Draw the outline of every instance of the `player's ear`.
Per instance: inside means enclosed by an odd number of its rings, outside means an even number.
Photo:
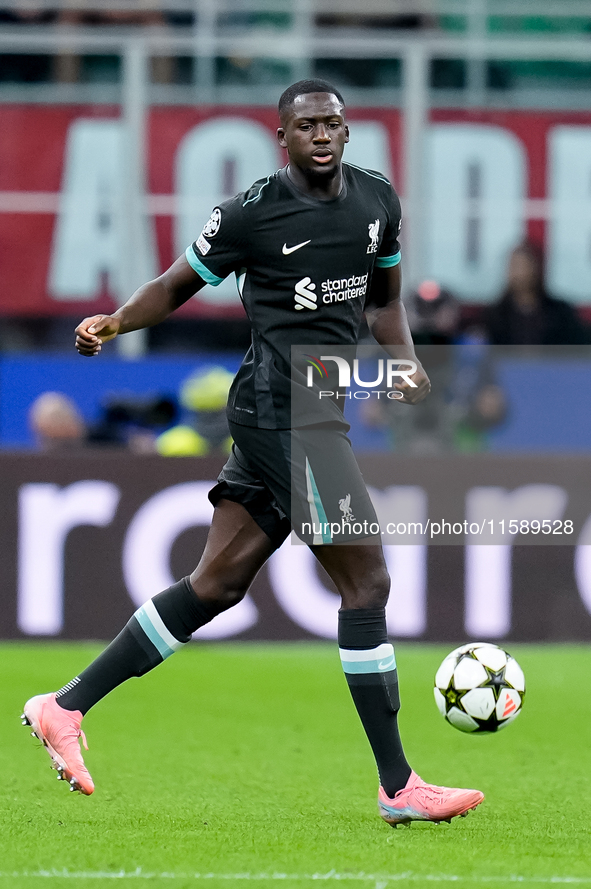
[[[279,144],[283,149],[287,148],[287,142],[285,136],[285,132],[283,127],[277,128],[277,139]]]
[[[348,125],[345,124],[344,131],[345,129],[345,143],[348,143],[349,141],[350,134],[349,133],[349,129]]]

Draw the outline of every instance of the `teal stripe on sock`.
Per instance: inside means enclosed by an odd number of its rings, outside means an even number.
[[[358,674],[381,673],[391,672],[396,669],[395,658],[391,657],[386,659],[361,662],[356,662],[342,661],[343,671],[349,674]]]
[[[140,608],[134,615],[138,621],[142,629],[159,652],[164,660],[175,652],[158,633],[154,627],[144,609]]]
[[[374,649],[360,650],[339,649],[343,669],[345,673],[354,674],[385,673],[396,670],[396,662],[394,649],[391,643],[383,643]]]

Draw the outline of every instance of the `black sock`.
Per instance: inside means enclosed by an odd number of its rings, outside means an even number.
[[[110,691],[131,677],[144,675],[189,641],[193,632],[210,621],[218,612],[198,598],[192,589],[188,577],[183,579],[157,595],[136,611],[125,627],[107,648],[79,675],[57,692],[58,704],[67,710],[78,710],[84,714]]]
[[[397,715],[400,708],[397,673],[393,647],[388,641],[384,609],[339,610],[338,638],[341,661],[352,697],[376,759],[381,785],[390,797],[405,786],[411,774],[411,769],[405,757],[398,730]]]

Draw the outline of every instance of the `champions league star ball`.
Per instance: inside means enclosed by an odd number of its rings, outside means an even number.
[[[471,733],[496,732],[514,720],[521,711],[525,689],[525,680],[523,672],[515,659],[502,649],[491,643],[469,643],[454,650],[444,659],[436,674],[434,693],[438,709],[448,722],[461,731]]]

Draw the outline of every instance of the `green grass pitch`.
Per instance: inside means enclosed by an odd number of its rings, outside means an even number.
[[[516,722],[498,735],[473,737],[456,731],[439,717],[432,695],[433,673],[451,646],[397,645],[403,705],[400,721],[407,754],[414,768],[429,782],[482,788],[487,798],[479,810],[448,825],[417,824],[392,831],[376,814],[377,781],[372,757],[348,693],[335,644],[211,644],[191,646],[142,679],[130,681],[98,705],[84,721],[90,749],[86,759],[98,787],[91,798],[69,793],[49,769],[49,758],[18,720],[26,697],[59,687],[90,661],[100,648],[90,644],[2,644],[0,886],[12,889],[115,886],[210,887],[341,887],[380,889],[408,886],[504,887],[514,885],[591,885],[591,649],[581,646],[508,646],[524,668],[528,685],[524,711]]]

